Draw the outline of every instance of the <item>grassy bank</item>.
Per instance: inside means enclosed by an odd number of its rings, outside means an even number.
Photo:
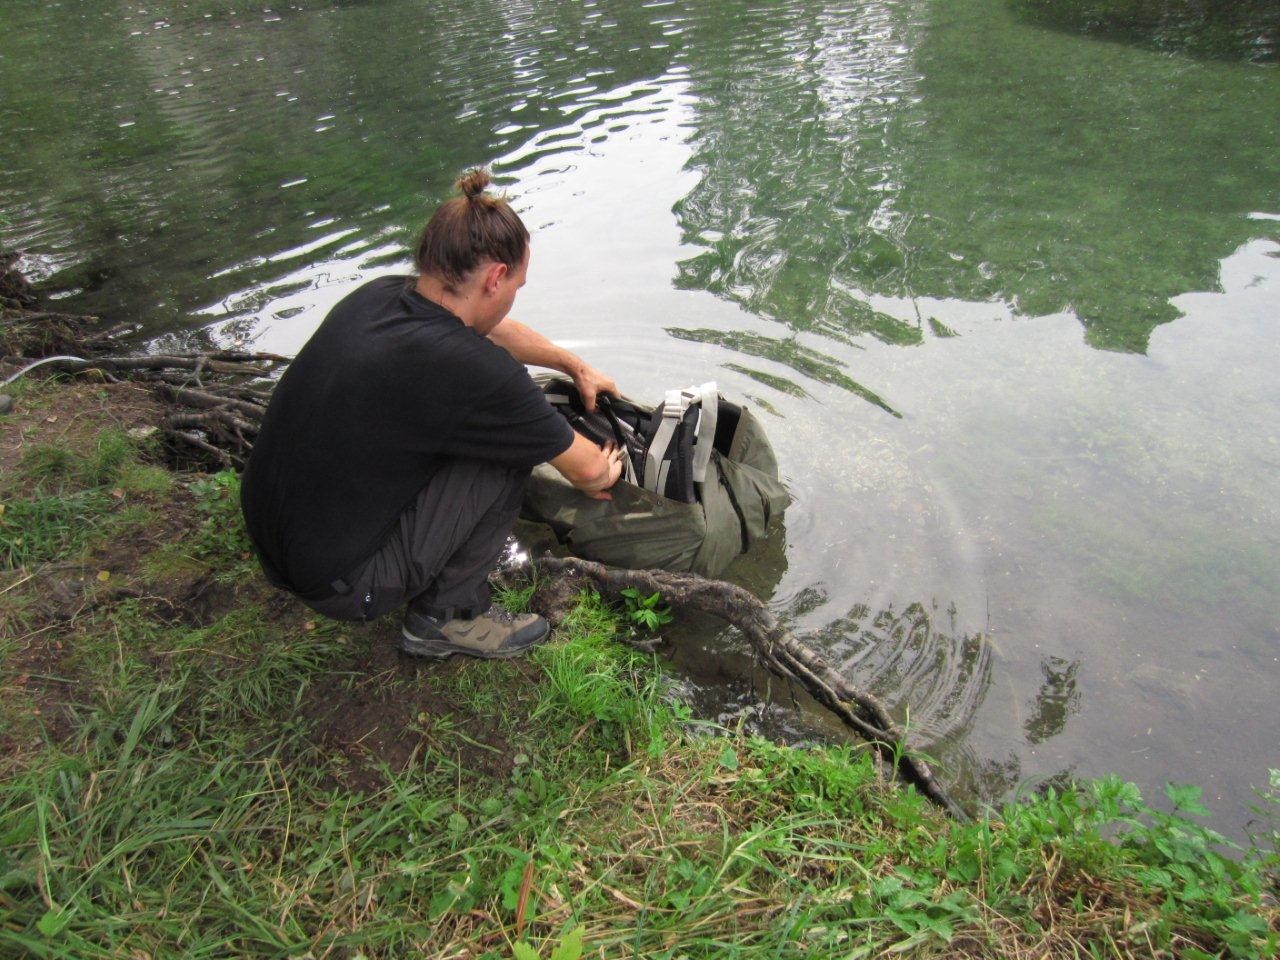
[[[1149,811],[1131,786],[1110,779],[1036,797],[973,825],[946,821],[912,791],[877,781],[873,766],[855,749],[797,750],[700,726],[666,696],[658,663],[616,642],[619,617],[588,595],[550,643],[523,661],[419,663],[396,654],[392,619],[361,628],[325,621],[263,584],[248,554],[235,503],[236,478],[173,475],[139,428],[153,412],[147,394],[129,384],[60,386],[24,385],[15,414],[0,418],[0,728],[5,757],[0,793],[0,956],[97,957],[660,957],[864,957],[899,951],[926,956],[1272,957],[1278,945],[1274,845],[1242,858],[1198,824],[1198,791],[1173,790],[1180,815]]]

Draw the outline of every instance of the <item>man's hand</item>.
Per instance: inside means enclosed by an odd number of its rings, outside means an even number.
[[[622,473],[622,459],[623,451],[611,442],[606,444],[604,451],[608,466],[608,476],[604,487],[594,491],[582,490],[589,498],[600,500],[611,500],[612,496],[609,490],[617,483]]]
[[[602,373],[576,357],[578,363],[566,370],[573,378],[587,410],[593,412],[596,408],[596,396],[602,392],[617,397],[618,393],[615,381],[610,377]]]
[[[622,450],[609,442],[603,450],[584,436],[575,433],[574,441],[567,451],[549,461],[576,489],[593,499],[606,500],[612,499],[608,491],[620,478],[622,471]]]
[[[588,410],[594,412],[597,395],[601,392],[619,395],[614,380],[592,367],[575,354],[554,344],[541,335],[510,317],[506,317],[486,335],[489,339],[505,349],[521,363],[554,369],[572,377]]]

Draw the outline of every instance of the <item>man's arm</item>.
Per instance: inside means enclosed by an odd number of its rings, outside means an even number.
[[[488,335],[491,340],[508,351],[515,359],[524,364],[557,370],[573,378],[588,410],[594,411],[596,394],[603,392],[617,396],[617,388],[613,379],[592,367],[575,354],[553,343],[533,330],[507,316],[493,328]]]
[[[575,433],[572,445],[563,453],[549,461],[573,486],[594,499],[608,500],[612,497],[607,491],[616,483],[622,473],[621,450],[609,444],[603,449],[580,434]]]

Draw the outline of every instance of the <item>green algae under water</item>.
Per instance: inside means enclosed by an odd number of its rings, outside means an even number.
[[[1111,4],[986,0],[443,4],[423,2],[239,4],[228,0],[59,4],[12,0],[0,49],[0,243],[29,250],[27,265],[67,307],[138,323],[138,339],[296,350],[334,301],[366,277],[405,266],[415,230],[464,165],[492,163],[535,234],[533,267],[517,315],[606,368],[636,397],[711,378],[762,407],[796,502],[778,535],[733,571],[860,681],[888,697],[951,782],[980,799],[1063,774],[1121,773],[1155,796],[1164,779],[1203,782],[1222,826],[1241,832],[1255,785],[1280,763],[1271,704],[1280,692],[1280,346],[1280,89],[1274,18],[1267,4],[1238,4],[1206,21],[1198,4]],[[765,687],[729,634],[695,623],[675,657],[708,711],[806,735],[820,722]]]

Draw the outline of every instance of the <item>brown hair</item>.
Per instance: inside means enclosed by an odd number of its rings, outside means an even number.
[[[426,224],[416,247],[415,262],[419,272],[441,280],[451,292],[483,261],[491,260],[513,268],[522,262],[528,247],[529,234],[522,221],[504,198],[484,193],[492,178],[486,169],[475,168],[462,175],[455,184],[462,194],[442,204]]]

